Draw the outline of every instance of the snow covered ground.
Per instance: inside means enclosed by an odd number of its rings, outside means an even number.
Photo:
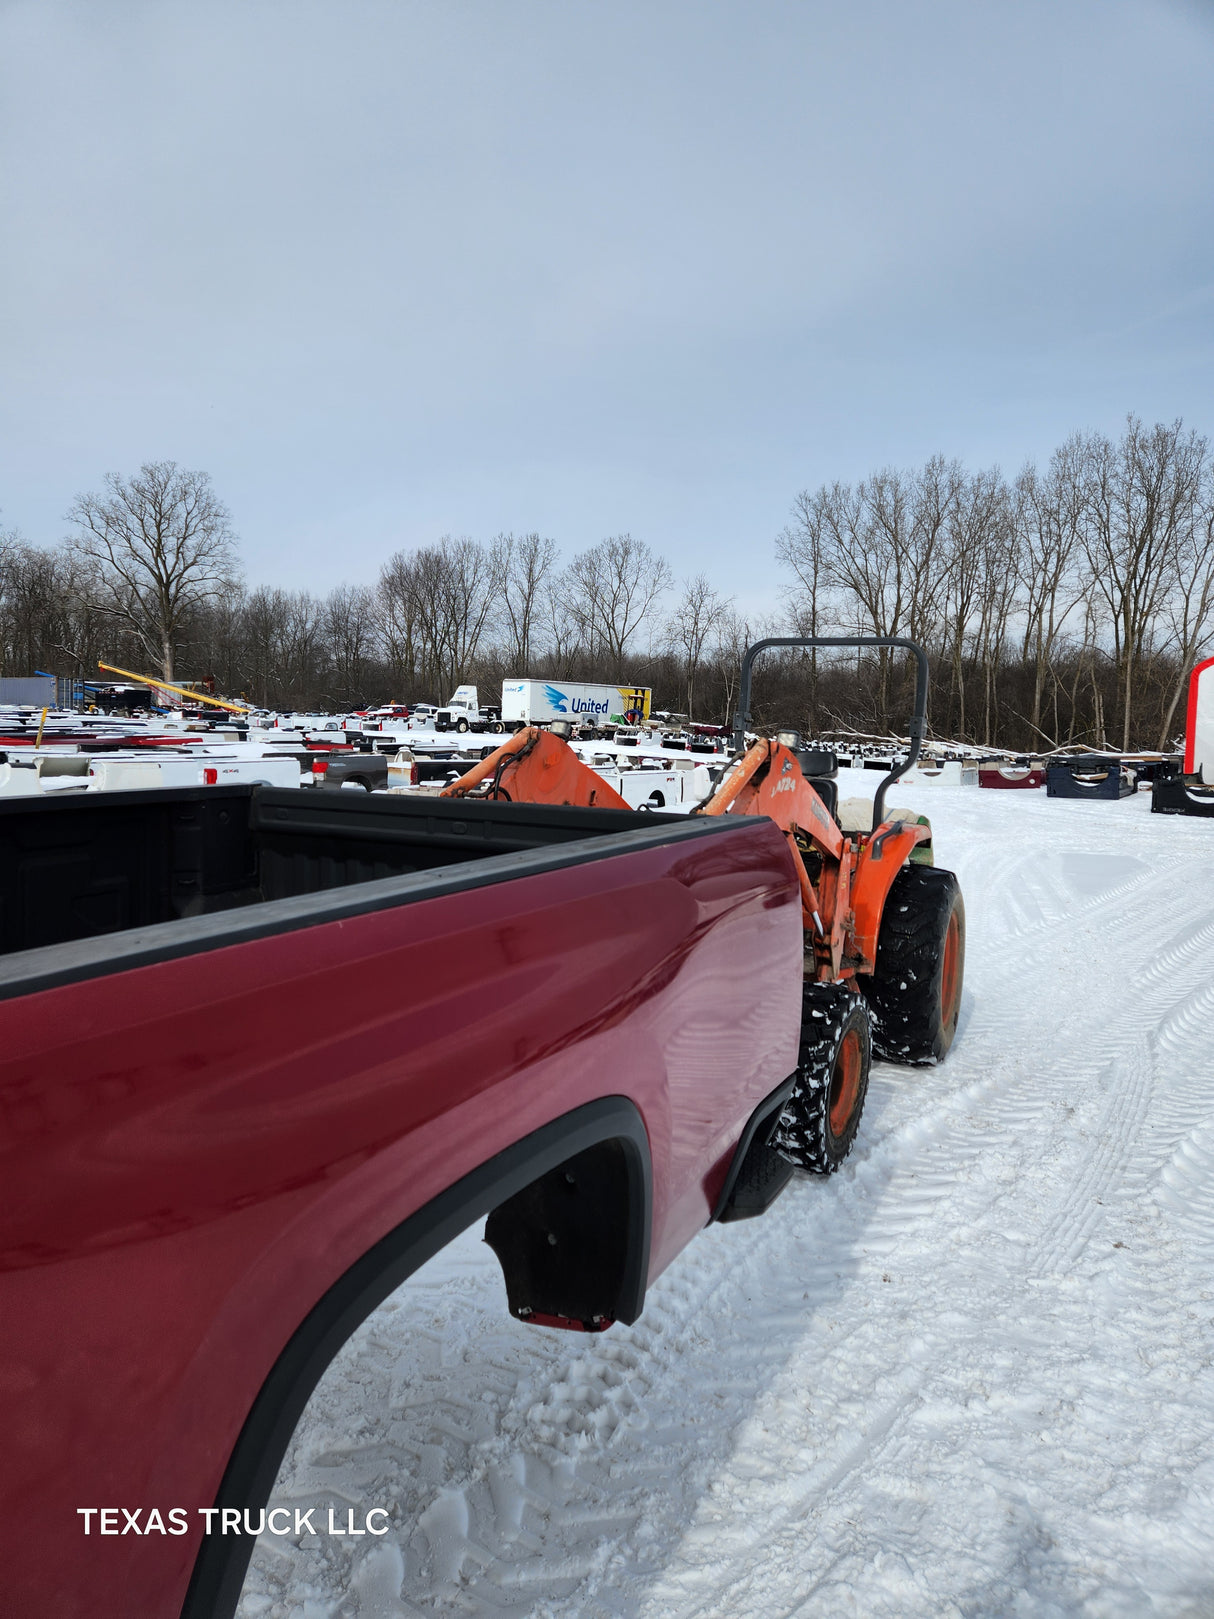
[[[259,1541],[240,1607],[241,1619],[399,1619],[416,1614],[758,1619],[794,1616],[1214,1615],[1214,822],[1150,815],[1148,793],[1119,803],[1074,803],[969,787],[921,794],[936,829],[937,861],[959,871],[968,908],[969,944],[962,1027],[949,1061],[932,1071],[876,1066],[856,1151],[834,1180],[798,1179],[764,1220],[706,1230],[653,1287],[640,1323],[593,1338],[530,1329],[508,1319],[496,1263],[472,1231],[395,1293],[349,1343],[313,1397],[279,1476],[275,1502],[389,1508],[393,1529],[383,1540]],[[874,776],[857,771],[840,788],[871,793]]]

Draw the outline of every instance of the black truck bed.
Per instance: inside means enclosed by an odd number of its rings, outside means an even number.
[[[0,802],[0,998],[353,914],[687,838],[700,838],[739,824],[729,818],[694,818],[636,811],[347,794],[237,785]]]

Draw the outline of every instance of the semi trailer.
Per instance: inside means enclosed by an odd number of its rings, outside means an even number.
[[[503,681],[501,715],[503,723],[514,727],[533,724],[548,725],[558,720],[596,727],[644,723],[650,718],[651,688],[525,679]]]

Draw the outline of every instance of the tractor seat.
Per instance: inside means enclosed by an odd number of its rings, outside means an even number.
[[[838,786],[836,781],[828,778],[808,776],[806,780],[820,798],[831,815],[837,821]]]
[[[802,774],[825,804],[831,815],[837,819],[836,810],[838,791],[836,779],[838,770],[837,757],[832,751],[820,749],[797,749],[796,756]]]
[[[836,779],[838,767],[837,756],[833,751],[822,749],[798,749],[796,756],[803,775],[807,778]]]
[[[841,801],[834,812],[841,830],[848,832],[872,832],[872,821],[873,803],[869,798],[849,797]],[[885,806],[885,819],[890,822],[900,820],[915,823],[921,819],[919,813],[908,808]]]

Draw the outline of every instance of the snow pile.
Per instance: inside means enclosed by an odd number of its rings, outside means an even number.
[[[1149,795],[1102,804],[947,788],[931,794],[937,861],[959,871],[968,909],[969,949],[962,1026],[950,1060],[933,1071],[876,1066],[856,1151],[834,1180],[799,1179],[764,1220],[705,1231],[653,1288],[640,1323],[593,1339],[531,1330],[508,1319],[496,1263],[472,1231],[399,1290],[348,1344],[311,1401],[274,1490],[275,1503],[389,1508],[393,1529],[383,1541],[260,1541],[241,1602],[241,1619],[397,1619],[418,1614],[767,1619],[774,1615],[1193,1615],[1214,1612],[1214,824],[1149,814]],[[840,792],[872,792],[872,773],[852,772]]]

